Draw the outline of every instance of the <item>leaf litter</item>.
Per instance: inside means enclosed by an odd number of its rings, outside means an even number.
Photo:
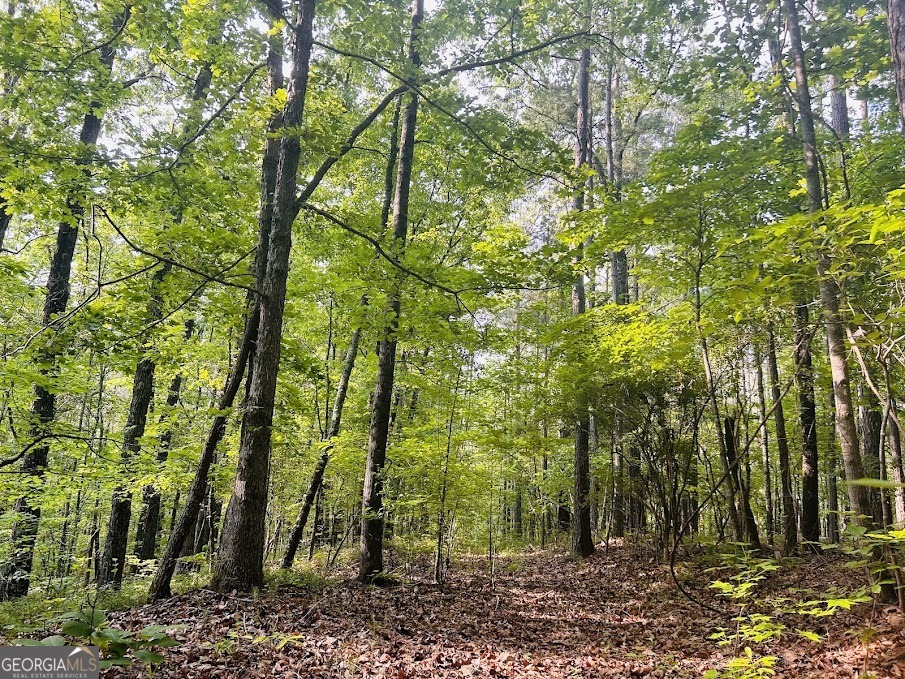
[[[154,668],[153,676],[170,678],[349,677],[399,679],[435,677],[565,678],[574,677],[699,677],[708,670],[721,668],[743,649],[719,646],[707,636],[735,623],[708,611],[684,597],[672,583],[667,565],[654,563],[641,549],[617,544],[579,563],[550,549],[498,560],[492,578],[487,560],[475,557],[459,559],[443,587],[430,582],[428,560],[410,570],[408,578],[396,586],[381,588],[357,585],[351,567],[334,583],[314,588],[287,585],[253,596],[223,595],[200,589],[163,602],[112,614],[113,624],[134,630],[151,623],[187,626],[174,635],[181,645],[167,649],[165,662]],[[780,640],[755,646],[755,654],[777,656],[776,677],[905,677],[905,624],[896,609],[869,602],[818,620],[793,616],[783,620],[789,630]],[[843,568],[839,559],[816,557],[777,570],[762,585],[766,591],[824,593],[832,586],[850,592],[863,584],[863,573]],[[729,605],[708,588],[709,576],[699,563],[679,563],[678,574],[697,599],[731,613]],[[147,677],[147,666],[106,670],[104,677]],[[796,628],[819,634],[821,642],[806,640]]]

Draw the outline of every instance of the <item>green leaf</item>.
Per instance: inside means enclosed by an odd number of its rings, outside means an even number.
[[[61,628],[63,633],[70,636],[86,638],[90,636],[94,630],[93,630],[92,626],[82,620],[70,620],[63,623]]]
[[[133,655],[137,659],[150,664],[158,664],[164,660],[164,656],[150,651],[138,649],[133,651]]]

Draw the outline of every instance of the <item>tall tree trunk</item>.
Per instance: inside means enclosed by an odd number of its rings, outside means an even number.
[[[827,450],[827,480],[828,509],[827,524],[827,539],[832,544],[837,544],[840,539],[839,504],[838,499],[838,466],[839,462],[835,444],[835,437],[831,437]],[[831,389],[829,391],[829,417],[832,430],[835,431],[835,398]]]
[[[386,321],[378,348],[378,365],[369,432],[369,439],[362,500],[359,577],[362,582],[373,582],[383,570],[383,538],[384,524],[383,501],[383,470],[385,464],[391,405],[394,384],[400,308],[399,280],[385,315]],[[407,239],[409,202],[419,101],[417,92],[410,92],[406,97],[403,113],[392,220],[393,242],[392,250],[397,259],[404,253]],[[409,62],[416,71],[420,68],[421,60],[419,51],[420,31],[424,13],[423,0],[411,0],[411,27],[408,52]]]
[[[905,134],[905,0],[887,0],[887,22],[890,38],[891,53],[893,62],[893,72],[899,109],[900,123]]]
[[[590,515],[590,427],[588,406],[583,398],[576,405],[576,416],[574,427],[573,521],[572,528],[572,554],[577,557],[588,557],[594,552]],[[590,48],[583,48],[580,54],[578,72],[578,88],[576,121],[577,139],[575,151],[575,167],[580,171],[590,165],[590,135],[589,84]],[[572,316],[577,317],[586,313],[586,298],[583,256],[584,244],[579,244],[576,259],[578,265],[572,291]],[[582,179],[573,199],[573,211],[578,214],[585,209],[585,189],[589,181]]]
[[[694,291],[695,299],[695,319],[701,348],[708,402],[713,420],[725,480],[729,489],[728,509],[736,539],[740,541],[744,539],[744,527],[736,505],[737,487],[734,471],[728,456],[727,443],[722,433],[723,427],[717,393],[717,387],[710,358],[709,345],[701,323],[702,300],[701,295],[702,276],[704,264],[702,256],[699,251],[698,262],[695,271]]]
[[[851,481],[864,477],[864,472],[856,430],[843,328],[839,310],[839,293],[829,274],[832,263],[828,254],[824,252],[818,255],[817,271],[819,278],[820,296],[827,336],[836,408],[836,427],[847,480]],[[814,127],[804,51],[802,47],[796,0],[783,0],[796,79],[796,97],[799,107],[809,209],[813,214],[822,210],[822,192],[820,180]],[[848,483],[848,494],[853,511],[864,518],[856,519],[868,528],[875,525],[867,488]]]
[[[290,533],[287,549],[281,564],[282,568],[291,568],[305,528],[312,505],[321,487],[325,471],[332,448],[332,441],[339,433],[342,414],[349,383],[358,351],[362,328],[358,327],[353,334],[338,385],[330,422],[324,438],[325,444],[323,451],[318,459],[308,488],[303,500],[298,517]],[[366,298],[362,298],[362,304],[366,304]]]
[[[769,447],[769,433],[767,423],[767,410],[762,357],[759,348],[755,345],[756,383],[760,421],[760,434],[764,480],[765,507],[766,513],[766,526],[769,545],[774,545],[775,515],[773,501],[771,465]]]
[[[84,218],[86,197],[77,192],[67,196],[66,209],[69,217],[58,224],[57,237],[47,280],[42,322],[45,328],[66,310],[70,294],[70,274],[80,224]],[[16,502],[15,509],[17,520],[13,528],[11,539],[13,550],[11,562],[0,579],[0,600],[25,596],[29,588],[35,547],[41,512],[40,503],[30,496],[23,496]],[[102,120],[102,103],[91,100],[78,137],[84,155],[76,164],[83,167],[85,176],[89,173],[88,167],[99,137]],[[35,439],[47,436],[56,414],[56,394],[42,385],[36,385],[31,413],[35,424],[32,434]],[[49,445],[42,443],[33,447],[21,461],[22,473],[41,481],[48,463]],[[105,80],[111,75],[115,54],[115,41],[108,41],[99,49],[101,69],[98,79]],[[58,350],[51,341],[42,351],[36,363],[52,367],[41,369],[44,375],[52,377]],[[117,35],[129,20],[131,7],[127,6],[114,20],[113,34]]]
[[[819,479],[816,404],[814,388],[814,374],[810,349],[809,312],[807,304],[800,303],[795,305],[795,353],[796,369],[795,376],[799,400],[799,422],[802,440],[802,489],[800,523],[800,532],[802,540],[812,543],[818,543],[820,534],[819,517]]]
[[[774,409],[774,415],[780,471],[784,538],[784,551],[787,556],[794,553],[797,547],[797,524],[793,491],[790,458],[782,398],[782,391],[780,385],[774,331],[771,323],[767,327],[768,343],[767,362],[771,393]]]
[[[218,445],[226,432],[227,414],[219,414],[214,419],[202,449],[197,468],[184,505],[172,529],[163,555],[149,589],[149,602],[171,597],[170,582],[183,546],[189,536],[194,534],[194,528],[201,505],[206,495],[209,473]],[[253,315],[249,320],[237,355],[222,394],[217,404],[217,410],[224,411],[231,409],[242,383],[252,345],[257,331],[257,315]],[[174,503],[174,514],[177,507]]]
[[[301,0],[293,24],[293,68],[283,115],[283,128],[265,277],[257,283],[263,297],[260,302],[257,340],[250,372],[234,489],[224,518],[219,555],[211,582],[212,588],[220,591],[245,590],[263,586],[264,528],[267,507],[272,427],[291,246],[292,226],[297,211],[295,207],[298,169],[301,153],[300,131],[303,125],[313,34],[315,0]]]
[[[321,485],[332,448],[332,444],[325,447],[316,464],[310,484],[304,497],[298,516],[290,534],[286,552],[282,561],[282,568],[291,568],[303,535],[311,508]],[[390,145],[384,180],[384,198],[381,214],[381,225],[383,229],[387,228],[394,197],[396,165],[399,151],[399,127],[401,104],[400,97],[394,110],[391,129]],[[349,382],[358,350],[361,333],[361,328],[357,328],[353,335],[338,387],[331,419],[326,438],[328,442],[339,433],[341,417]],[[368,305],[367,296],[363,295],[359,304],[363,307]]]
[[[98,587],[110,585],[117,587],[121,584],[124,571],[128,534],[131,516],[131,493],[125,485],[120,485],[114,492],[106,537],[98,575]],[[133,383],[132,397],[128,414],[121,455],[125,463],[140,450],[139,438],[144,434],[149,406],[152,396],[155,365],[154,360],[146,357],[139,362]]]
[[[170,584],[182,547],[193,528],[206,493],[210,469],[218,446],[226,431],[227,415],[222,413],[215,416],[208,433],[184,506],[171,530],[167,544],[150,587],[148,599],[152,602],[171,596]],[[255,280],[258,285],[266,273],[270,239],[270,233],[279,161],[280,138],[277,133],[283,123],[283,116],[281,112],[276,114],[268,121],[261,169],[260,204],[255,262]],[[240,388],[256,342],[260,317],[257,297],[250,294],[247,301],[248,310],[243,337],[217,406],[221,412],[231,409]],[[272,95],[283,88],[283,46],[279,31],[270,36],[267,60],[269,90]],[[275,23],[282,20],[282,2],[273,0],[267,4],[271,20]]]
[[[830,276],[832,260],[826,251],[818,253],[817,269],[821,301],[829,351],[831,372],[836,406],[836,427],[847,480],[852,481],[863,477],[864,473],[857,435],[847,361],[847,348],[839,308],[839,291]],[[796,83],[795,95],[798,102],[809,211],[814,215],[822,209],[822,196],[815,135],[805,57],[801,39],[796,0],[783,0]],[[849,483],[847,487],[852,509],[860,518],[856,519],[866,528],[873,528],[876,520],[871,515],[869,496],[865,487]]]

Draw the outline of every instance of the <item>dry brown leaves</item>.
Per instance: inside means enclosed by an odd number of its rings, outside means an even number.
[[[505,677],[516,678],[601,677],[699,677],[706,669],[722,667],[733,652],[706,639],[716,628],[731,624],[682,597],[670,581],[667,566],[652,564],[643,553],[618,545],[579,564],[550,551],[529,554],[508,565],[500,562],[493,583],[484,560],[462,562],[443,588],[420,581],[383,589],[363,587],[350,580],[317,592],[288,587],[254,598],[195,592],[155,605],[116,614],[114,624],[134,629],[150,623],[187,625],[175,635],[182,645],[166,650],[167,660],[153,672],[155,677],[205,678],[210,677],[357,677],[403,679],[414,677]],[[905,625],[900,614],[868,603],[842,615],[802,623],[826,637],[824,643],[809,642],[793,634],[757,651],[778,656],[777,677],[905,677]],[[857,587],[859,575],[823,560],[781,570],[767,586],[778,590],[792,586],[822,592],[832,584]],[[698,598],[723,607],[706,588],[708,576],[692,565],[683,569]],[[110,669],[105,676],[147,676],[147,668]],[[868,642],[861,633],[869,627],[876,631]]]

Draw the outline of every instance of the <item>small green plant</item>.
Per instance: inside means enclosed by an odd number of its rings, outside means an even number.
[[[105,611],[93,607],[62,615],[57,619],[61,624],[62,635],[53,635],[40,640],[30,639],[16,639],[17,645],[46,646],[61,646],[66,644],[68,638],[74,639],[85,645],[98,646],[102,656],[100,662],[101,669],[113,666],[127,666],[137,661],[153,665],[160,663],[165,658],[153,649],[165,649],[180,644],[168,634],[185,626],[174,625],[150,625],[136,632],[111,627]]]
[[[710,679],[722,678],[733,679],[756,679],[773,676],[777,657],[770,655],[756,656],[749,644],[761,644],[779,639],[785,630],[785,626],[770,615],[751,610],[758,602],[754,597],[757,586],[780,567],[774,560],[756,558],[749,552],[745,551],[740,555],[727,555],[724,561],[725,566],[739,571],[726,580],[716,580],[711,585],[720,595],[730,599],[738,608],[738,614],[732,619],[737,623],[733,631],[724,628],[707,637],[716,641],[719,646],[735,646],[737,656],[730,660],[722,670],[711,670],[704,675]],[[740,654],[741,644],[746,644]]]
[[[774,668],[778,658],[774,656],[756,656],[750,647],[745,647],[744,654],[731,659],[722,671],[713,669],[706,671],[703,675],[703,679],[760,679],[776,675]]]

